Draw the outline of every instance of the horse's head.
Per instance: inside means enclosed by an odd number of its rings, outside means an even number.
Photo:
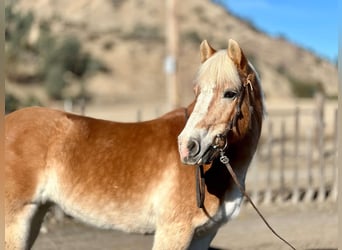
[[[253,66],[249,63],[237,42],[233,40],[229,40],[227,50],[216,51],[209,45],[207,41],[203,41],[200,47],[201,61],[202,62],[196,79],[194,88],[196,97],[196,103],[185,127],[178,138],[180,155],[183,163],[188,164],[192,164],[209,163],[218,151],[215,147],[223,148],[240,140],[249,135],[257,134],[256,139],[257,142],[260,134],[263,111],[263,97],[261,87],[258,76]]]

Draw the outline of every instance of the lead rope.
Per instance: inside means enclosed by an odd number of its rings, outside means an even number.
[[[197,204],[198,208],[204,208],[205,190],[205,182],[203,164],[196,166],[196,196]]]
[[[295,250],[297,249],[286,240],[279,235],[270,225],[266,220],[254,203],[251,199],[249,195],[245,192],[245,190],[239,182],[237,177],[231,166],[229,162],[229,158],[225,155],[223,151],[221,151],[220,154],[221,154],[220,161],[226,166],[234,181],[240,190],[240,191],[246,198],[255,210],[266,225],[276,237],[282,241],[292,249]]]

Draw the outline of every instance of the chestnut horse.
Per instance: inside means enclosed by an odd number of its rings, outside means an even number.
[[[227,170],[217,159],[213,142],[216,136],[224,134],[227,145],[224,149],[241,183],[244,183],[246,172],[256,148],[261,131],[263,111],[263,102],[261,86],[256,72],[246,58],[237,42],[229,40],[228,49],[216,52],[206,41],[201,42],[200,53],[202,62],[195,83],[196,100],[187,108],[175,110],[155,120],[136,123],[122,123],[100,120],[40,107],[22,109],[6,116],[5,121],[6,164],[5,169],[5,241],[6,249],[29,249],[36,238],[45,213],[51,204],[57,204],[68,214],[80,220],[102,228],[119,229],[127,232],[154,233],[153,250],[198,249],[207,249],[220,226],[238,213],[242,196],[234,184]],[[201,163],[205,163],[204,174],[206,184],[204,206],[200,208],[196,206],[195,167],[186,166]]]

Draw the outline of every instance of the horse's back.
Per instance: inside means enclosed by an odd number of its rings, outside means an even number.
[[[33,107],[19,110],[10,114],[5,117],[5,131],[6,167],[9,172],[25,168],[25,172],[42,170],[53,165],[51,162],[66,166],[71,171],[77,171],[77,166],[83,165],[82,172],[87,173],[87,168],[94,170],[97,164],[96,171],[106,167],[106,173],[113,171],[112,175],[116,175],[113,166],[125,163],[126,166],[135,165],[136,161],[147,164],[149,159],[155,164],[165,161],[167,156],[177,159],[177,135],[181,129],[181,124],[186,121],[182,115],[177,114],[147,122],[139,123],[120,123],[86,117],[47,108]],[[163,154],[163,160],[157,157]],[[180,118],[184,122],[179,122]],[[147,167],[150,171],[154,170]]]
[[[19,148],[20,147],[27,149],[34,147],[39,140],[43,144],[47,142],[42,140],[46,138],[50,137],[55,131],[57,123],[63,116],[63,112],[56,110],[46,108],[36,107],[32,107],[30,108],[26,108],[16,111],[5,116],[5,121],[6,145],[11,145],[15,142]],[[29,147],[26,143],[30,143],[32,145]],[[26,142],[28,138],[31,139]]]

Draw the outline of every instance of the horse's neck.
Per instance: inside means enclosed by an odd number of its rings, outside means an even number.
[[[226,154],[229,159],[231,164],[237,175],[245,175],[249,165],[256,151],[261,131],[261,127],[257,127],[255,123],[254,126],[244,137],[237,141],[233,144],[228,146]]]
[[[235,184],[231,176],[225,166],[221,163],[219,158],[216,158],[211,165],[207,165],[205,169],[205,180],[207,187],[208,192],[214,195],[220,199],[226,196],[227,192],[231,192],[234,188]],[[249,150],[250,147],[245,145],[241,142],[237,142],[229,146],[226,154],[233,169],[235,173],[240,181],[240,184],[244,186],[245,176],[249,165],[253,157],[255,150],[256,146],[252,145],[253,149]]]
[[[193,111],[196,101],[193,101],[191,104],[186,107],[176,109],[169,112],[163,115],[162,117],[169,119],[174,119],[174,117],[180,116],[184,117],[184,122],[186,122],[190,116]],[[185,125],[184,123],[184,125],[183,128]]]

